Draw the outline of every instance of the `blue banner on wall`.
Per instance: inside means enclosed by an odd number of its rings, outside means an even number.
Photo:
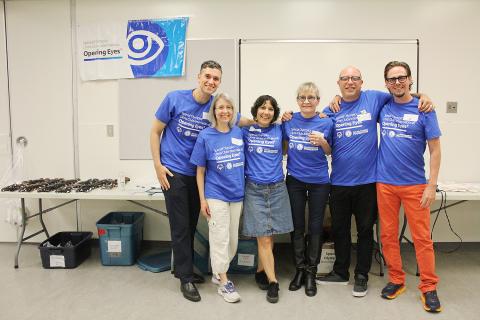
[[[78,31],[79,62],[80,74],[83,80],[153,77],[169,77],[182,76],[184,71],[186,30],[188,23],[188,18],[184,18],[145,20],[131,20],[126,23],[111,23],[107,25],[97,25],[79,26]]]

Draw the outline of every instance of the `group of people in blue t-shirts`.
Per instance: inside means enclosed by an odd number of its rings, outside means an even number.
[[[205,282],[204,277],[193,272],[193,238],[200,212],[208,221],[212,280],[225,302],[238,302],[241,297],[226,273],[237,249],[240,218],[243,211],[242,234],[257,238],[259,261],[255,281],[266,294],[267,302],[276,303],[280,298],[273,251],[273,235],[290,233],[296,272],[287,288],[293,292],[304,286],[306,296],[316,296],[318,283],[347,284],[349,280],[351,237],[351,215],[355,216],[357,231],[357,258],[352,295],[359,298],[366,295],[373,248],[373,227],[377,220],[378,205],[380,223],[387,225],[381,239],[391,280],[382,291],[381,297],[392,300],[405,290],[405,280],[397,240],[396,247],[392,240],[398,237],[398,214],[400,203],[404,205],[416,247],[421,277],[420,287],[424,309],[438,313],[441,309],[436,290],[438,279],[434,271],[433,246],[429,236],[429,206],[434,199],[440,162],[440,132],[430,99],[424,95],[411,95],[411,71],[406,63],[394,61],[386,66],[384,76],[389,93],[361,90],[362,80],[360,71],[354,67],[347,67],[340,72],[338,83],[342,96],[335,99],[320,115],[317,109],[320,99],[319,88],[312,82],[301,83],[295,95],[300,112],[285,113],[279,123],[280,109],[274,97],[266,94],[258,97],[251,108],[253,120],[240,116],[232,98],[226,93],[214,95],[221,82],[222,68],[215,60],[202,63],[196,89],[169,92],[157,110],[151,132],[150,143],[156,174],[164,192],[170,224],[175,276],[180,279],[180,289],[186,300],[201,301],[196,284]],[[324,214],[328,202],[332,215],[332,230],[336,259],[332,273],[317,279],[317,266],[320,262]],[[423,155],[427,144],[430,152],[430,180],[425,179]],[[287,155],[287,176],[283,172],[283,154]],[[332,155],[332,170],[330,176],[327,155]],[[377,139],[377,123],[380,123],[380,150]],[[308,203],[308,220],[305,212]]]

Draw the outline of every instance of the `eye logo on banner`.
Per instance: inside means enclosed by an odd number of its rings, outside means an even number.
[[[164,64],[168,55],[168,39],[163,29],[158,25],[147,22],[129,22],[128,28],[127,41],[129,51],[128,53],[128,57],[134,77],[149,76],[154,75]]]
[[[79,26],[80,73],[83,80],[152,77],[169,77],[182,76],[184,70],[186,29],[188,22],[188,18],[183,18],[148,20],[131,20],[127,22],[127,31],[125,36],[125,22],[114,23],[98,25]]]

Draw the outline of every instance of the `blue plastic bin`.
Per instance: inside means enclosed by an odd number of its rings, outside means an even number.
[[[102,265],[133,265],[140,254],[141,246],[141,242],[143,239],[143,232],[144,212],[110,212],[96,223],[97,226],[100,246],[101,259]]]

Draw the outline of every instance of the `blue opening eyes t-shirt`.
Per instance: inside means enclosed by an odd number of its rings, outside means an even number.
[[[245,150],[245,174],[248,179],[256,183],[263,184],[268,184],[280,182],[284,179],[282,164],[283,157],[282,152],[282,129],[280,124],[272,124],[266,128],[261,127],[256,124],[254,125],[242,128]]]
[[[340,106],[341,110],[337,113],[331,112],[329,108],[325,108],[323,112],[329,115],[334,120],[334,127],[332,151],[332,166],[331,179],[333,185],[348,186],[352,186],[376,182],[376,162],[378,146],[377,133],[377,122],[380,111],[385,104],[391,99],[391,94],[378,91],[366,90],[361,92],[360,96],[357,100],[350,102],[342,102]]]
[[[305,118],[298,112],[293,115],[291,120],[283,123],[284,138],[288,143],[288,149],[287,168],[288,174],[301,181],[307,183],[311,183],[322,184],[331,182],[328,175],[328,163],[323,149],[319,146],[315,146],[311,144],[308,137],[310,133],[321,133],[331,146],[332,141],[333,121],[329,118],[321,118],[317,116],[310,118]]]
[[[385,105],[380,114],[380,127],[381,139],[378,157],[377,168],[377,181],[384,183],[396,185],[405,185],[426,184],[424,165],[424,155],[427,140],[435,139],[441,136],[441,133],[435,112],[425,113],[418,111],[418,99],[414,98],[410,102],[403,104],[399,104],[392,101]]]
[[[188,176],[195,176],[196,172],[196,167],[189,162],[190,156],[200,131],[209,126],[208,113],[213,97],[206,104],[200,104],[194,100],[192,90],[180,90],[168,93],[158,109],[155,115],[158,120],[166,124],[162,137],[160,150],[161,154],[161,161],[163,165],[172,170]]]
[[[244,168],[245,159],[244,154],[244,149],[241,129],[235,126],[228,133],[219,132],[217,129],[210,127],[200,132],[189,161],[194,165],[206,168],[205,183],[205,198],[221,200],[227,202],[237,202],[243,200],[245,183]]]

